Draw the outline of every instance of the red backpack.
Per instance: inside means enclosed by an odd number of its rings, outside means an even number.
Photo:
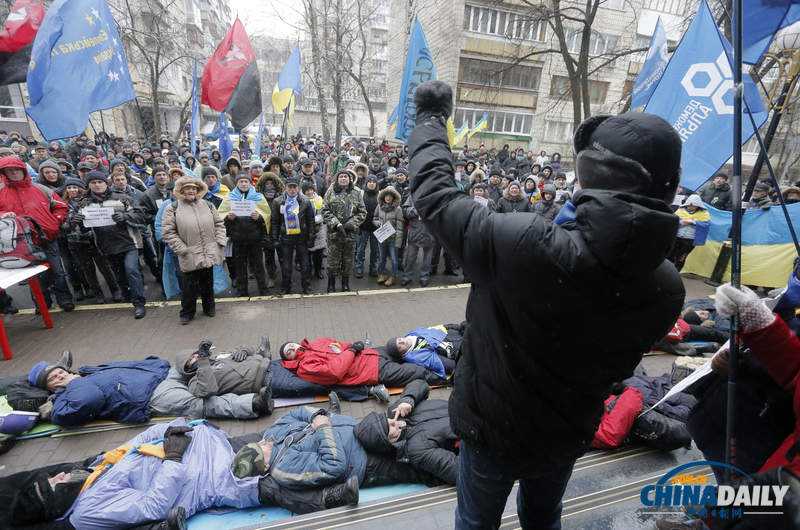
[[[0,219],[0,267],[8,269],[21,268],[46,261],[47,257],[44,251],[34,243],[32,235],[35,231],[42,241],[46,240],[43,230],[32,218],[23,216]]]

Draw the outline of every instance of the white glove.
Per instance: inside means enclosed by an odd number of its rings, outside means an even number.
[[[716,309],[720,314],[730,316],[739,313],[742,331],[754,331],[766,327],[775,320],[774,314],[762,303],[757,294],[745,286],[742,286],[741,290],[735,288],[729,282],[717,287],[715,303]]]

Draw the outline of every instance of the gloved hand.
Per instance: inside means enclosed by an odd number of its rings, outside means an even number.
[[[424,119],[432,117],[440,117],[445,121],[451,116],[453,109],[453,104],[452,89],[450,85],[442,81],[434,80],[425,82],[417,86],[414,95],[414,101],[416,109],[416,123],[420,123]]]
[[[165,455],[164,460],[168,460],[180,463],[184,454],[191,442],[191,438],[185,434],[193,431],[192,427],[180,426],[178,427],[170,427],[166,432],[163,441]]]
[[[203,339],[198,348],[198,358],[206,358],[210,357],[211,351],[212,342],[207,339]]]
[[[364,342],[358,341],[353,343],[348,347],[354,351],[356,355],[360,354],[365,348]]]
[[[340,239],[342,242],[346,241],[347,235],[346,230],[344,225],[340,225],[337,229],[339,233]]]
[[[84,215],[80,213],[75,213],[77,214],[74,214],[70,217],[70,221],[76,223],[83,223],[85,220],[85,215]]]
[[[232,359],[233,361],[237,362],[241,362],[245,360],[248,356],[248,352],[244,350],[238,350],[233,354]]]
[[[355,229],[355,227],[351,224],[345,224],[345,229],[348,234],[353,232]]]
[[[754,331],[766,327],[776,319],[773,313],[765,306],[754,292],[743,285],[741,292],[729,283],[717,287],[715,305],[718,313],[729,316],[739,313],[742,331]]]
[[[120,224],[126,222],[126,217],[123,213],[119,212],[114,212],[111,217],[114,222]]]

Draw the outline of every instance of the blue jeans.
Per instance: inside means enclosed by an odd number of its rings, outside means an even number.
[[[49,308],[51,303],[50,292],[55,295],[57,304],[62,307],[68,303],[73,303],[73,297],[68,285],[60,257],[60,253],[57,241],[45,241],[40,245],[42,249],[46,254],[49,270],[40,274],[41,281],[40,285],[46,302]]]
[[[576,461],[570,461],[553,468],[524,468],[512,462],[502,462],[462,441],[460,445],[459,472],[457,483],[457,506],[455,516],[455,526],[457,530],[496,528],[500,526],[502,514],[515,480],[520,480],[517,498],[517,508],[520,524],[523,529],[557,530],[561,528],[562,498]]]
[[[365,401],[368,397],[368,388],[364,386],[340,386],[328,387],[303,380],[280,364],[280,360],[272,360],[262,386],[271,386],[273,397],[278,398],[292,398],[301,397],[324,396],[334,390],[341,399],[347,401]]]
[[[376,270],[378,259],[378,242],[373,232],[370,232],[359,228],[359,232],[357,240],[356,261],[356,271],[363,271],[364,267],[367,242],[369,242],[370,249],[369,270],[371,271]]]
[[[110,265],[121,289],[126,302],[131,302],[134,307],[144,307],[146,300],[144,294],[143,279],[139,264],[139,257],[138,250],[136,249],[130,251],[117,254],[107,254],[106,258]]]
[[[423,255],[422,262],[420,267],[419,280],[428,280],[430,274],[431,262],[433,247],[419,247],[409,242],[407,245],[405,253],[405,262],[403,280],[410,280],[413,278],[419,251],[422,250]]]
[[[386,271],[386,266],[387,258],[392,261],[392,270],[391,275],[395,277],[398,273],[398,267],[397,248],[395,245],[394,237],[390,237],[386,241],[379,243],[380,251],[380,260],[378,270],[381,271]]]

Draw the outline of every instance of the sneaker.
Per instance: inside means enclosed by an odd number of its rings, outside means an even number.
[[[327,509],[335,508],[350,505],[354,505],[358,504],[359,496],[359,490],[358,477],[353,475],[343,484],[338,484],[323,489],[323,498],[324,504]]]
[[[388,389],[382,384],[380,384],[375,386],[369,387],[369,394],[375,397],[379,403],[388,403],[390,395]]]
[[[146,311],[145,307],[137,307],[136,309],[135,307],[134,315],[135,319],[140,319],[145,317],[146,315]]]
[[[261,388],[258,394],[254,395],[252,403],[252,408],[253,412],[259,415],[271,415],[274,410],[274,401],[271,387],[266,386]]]
[[[655,530],[708,530],[708,528],[702,520],[695,520],[684,523],[677,523],[665,520],[659,520],[654,523]]]

